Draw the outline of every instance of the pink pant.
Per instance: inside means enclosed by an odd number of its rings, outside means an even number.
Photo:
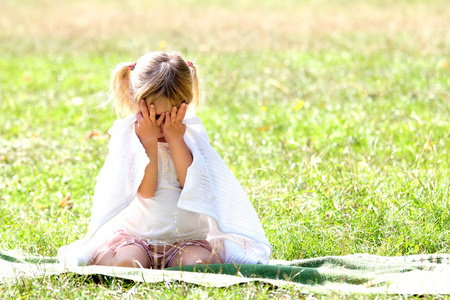
[[[211,252],[212,252],[212,248],[207,240],[191,240],[173,244],[163,245],[152,245],[146,240],[137,237],[123,229],[116,231],[110,240],[108,240],[105,246],[98,250],[91,260],[89,264],[93,264],[100,259],[102,255],[108,251],[116,252],[121,247],[129,245],[135,245],[139,246],[147,253],[150,263],[150,269],[162,269],[168,267],[172,260],[179,252],[182,249],[189,246],[199,246]]]

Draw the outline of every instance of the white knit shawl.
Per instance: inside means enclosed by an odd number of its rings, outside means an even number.
[[[211,227],[207,239],[217,250],[225,263],[242,263],[267,264],[272,251],[269,241],[266,237],[256,212],[243,189],[227,166],[210,144],[207,135],[206,130],[199,118],[195,116],[183,120],[187,127],[184,139],[193,156],[193,161],[187,172],[185,183],[178,202],[178,207],[193,212],[203,214],[209,217]],[[109,131],[111,136],[108,156],[97,178],[90,223],[88,232],[84,238],[62,247],[58,250],[58,258],[64,265],[86,265],[100,245],[104,243],[114,230],[120,227],[120,213],[124,211],[135,197],[145,172],[149,159],[134,130],[134,124],[137,118],[133,115],[125,119],[117,119]]]

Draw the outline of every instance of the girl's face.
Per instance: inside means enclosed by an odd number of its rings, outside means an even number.
[[[159,99],[154,102],[156,115],[156,119],[158,119],[162,113],[168,112],[171,111],[171,107],[170,102],[165,99]],[[160,140],[164,139],[164,133],[163,129],[164,121],[160,127],[160,131],[158,136],[158,140]],[[150,112],[150,107],[148,107],[148,108]]]

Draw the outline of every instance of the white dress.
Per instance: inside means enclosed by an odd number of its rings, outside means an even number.
[[[168,143],[158,143],[158,183],[156,191],[153,197],[149,199],[145,199],[137,196],[127,209],[123,226],[129,232],[140,238],[145,239],[151,244],[172,244],[182,242],[188,240],[205,240],[209,231],[209,223],[208,219],[205,215],[185,210],[178,207],[178,202],[182,189],[177,177],[176,170],[171,155]]]
[[[268,264],[272,248],[265,234],[256,211],[244,190],[228,167],[209,142],[206,130],[199,118],[194,116],[184,119],[187,128],[184,138],[194,160],[187,170],[185,184],[180,193],[177,187],[176,192],[179,197],[176,208],[169,220],[179,220],[178,212],[186,216],[185,211],[206,217],[210,228],[206,239],[220,256],[225,263],[237,263]],[[120,225],[126,224],[138,234],[158,240],[163,235],[165,240],[171,231],[173,238],[181,238],[179,228],[183,229],[183,238],[204,235],[205,223],[200,216],[198,225],[187,222],[180,227],[180,223],[170,222],[171,226],[178,224],[164,232],[147,231],[151,226],[131,223],[129,218],[149,205],[163,205],[164,203],[153,203],[136,198],[137,192],[144,176],[149,159],[134,130],[135,114],[123,119],[116,120],[109,132],[111,136],[108,155],[97,179],[88,231],[85,237],[59,249],[58,258],[63,265],[72,266],[86,265],[97,251]],[[143,215],[135,220],[147,221],[147,217]],[[123,221],[122,216],[128,216],[128,223]],[[157,211],[168,212],[165,208]],[[152,198],[160,199],[159,194]],[[175,187],[167,187],[168,191]],[[153,210],[144,209],[149,213]],[[195,227],[199,230],[191,231]]]

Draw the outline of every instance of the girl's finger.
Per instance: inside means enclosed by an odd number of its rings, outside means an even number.
[[[171,120],[172,118],[174,122],[175,121],[177,120],[176,116],[177,118],[177,107],[175,106],[173,106],[171,114]]]
[[[161,126],[162,122],[163,123],[166,113],[162,113],[160,117],[156,120],[157,124],[157,126]]]
[[[171,122],[171,114],[169,112],[165,112],[167,113],[164,113],[165,117],[165,124],[167,124]]]
[[[149,115],[149,113],[147,105],[144,99],[142,99],[141,102],[141,107],[142,115],[147,119]]]
[[[150,104],[150,112],[149,117],[150,121],[155,122],[156,122],[156,117],[155,106],[154,104]]]
[[[177,122],[181,123],[183,121],[187,111],[187,105],[186,103],[182,103],[179,110],[178,109],[177,118]]]

